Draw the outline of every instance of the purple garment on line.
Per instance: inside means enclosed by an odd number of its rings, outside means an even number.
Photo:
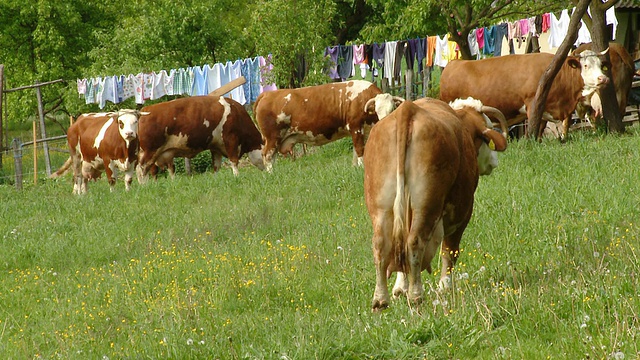
[[[337,67],[338,67],[338,56],[339,46],[328,46],[325,50],[324,57],[329,56],[331,63],[327,70],[327,74],[330,78],[335,80],[340,78]]]

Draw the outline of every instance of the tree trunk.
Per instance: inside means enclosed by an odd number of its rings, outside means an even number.
[[[529,127],[527,131],[527,136],[539,139],[544,129],[540,126],[547,123],[541,121],[545,106],[547,97],[553,82],[557,74],[563,65],[569,51],[576,40],[581,17],[585,14],[591,0],[580,0],[576,6],[574,13],[571,16],[567,34],[560,46],[549,66],[540,79],[536,93],[531,105],[531,110],[529,113]]]
[[[468,37],[470,30],[465,28],[460,30],[460,34],[456,31],[450,31],[450,39],[457,43],[460,51],[460,58],[466,60],[471,60],[475,59],[472,57],[468,42]]]
[[[603,113],[602,117],[609,131],[614,132],[624,132],[624,125],[622,121],[624,114],[620,114],[620,111],[616,96],[614,80],[611,73],[611,66],[604,73],[608,76],[610,80],[606,86],[599,90]],[[609,37],[606,24],[606,3],[602,3],[601,0],[591,0],[590,12],[592,25],[590,31],[592,39],[592,50],[596,52],[600,52],[608,48],[609,41]],[[610,63],[610,56],[608,52],[604,55],[604,59]]]

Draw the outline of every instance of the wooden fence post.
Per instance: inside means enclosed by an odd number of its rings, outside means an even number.
[[[38,111],[40,124],[41,134],[42,140],[47,138],[42,99],[41,91],[40,86],[36,87],[36,92],[38,104]],[[48,142],[45,141],[43,144],[44,157],[47,177],[51,175],[51,167],[50,162]],[[35,145],[35,138],[34,140],[34,147]],[[36,81],[36,85],[38,84]]]
[[[4,145],[4,141],[3,130],[4,126],[3,121],[3,100],[4,78],[4,65],[0,63],[0,169],[2,169],[3,160]]]
[[[22,177],[23,179],[22,171],[22,151],[20,141],[19,139],[15,138],[13,141],[12,145],[14,156],[15,180],[16,189],[21,191],[22,187]]]

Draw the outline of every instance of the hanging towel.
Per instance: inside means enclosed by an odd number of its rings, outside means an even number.
[[[554,14],[550,14],[551,23],[550,31],[550,35],[548,41],[550,47],[555,48],[559,47],[566,36],[568,31],[568,26],[570,21],[570,17],[567,9],[562,10],[560,18],[556,18]]]
[[[495,48],[496,29],[495,26],[489,26],[491,27],[484,28],[484,41],[483,54],[486,55],[493,55]]]
[[[385,43],[384,62],[384,78],[388,79],[389,85],[392,86],[393,84],[393,80],[395,63],[397,47],[397,41],[389,41]]]
[[[353,66],[353,46],[349,45],[338,45],[338,52],[337,71],[340,79],[344,81],[350,77],[352,72]]]

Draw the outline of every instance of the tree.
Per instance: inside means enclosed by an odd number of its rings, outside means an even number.
[[[323,55],[326,46],[334,44],[336,39],[331,32],[331,25],[336,13],[336,7],[334,2],[330,0],[302,0],[293,2],[286,0],[260,0],[254,10],[249,29],[244,34],[255,41],[257,53],[264,55],[272,54],[274,68],[272,72],[273,78],[267,81],[273,81],[280,87],[294,88],[309,84],[315,84],[327,82],[328,78],[324,73],[326,62]]]
[[[468,36],[471,31],[479,27],[494,25],[502,22],[506,19],[529,17],[553,10],[565,9],[569,1],[563,0],[522,1],[510,0],[478,0],[474,1],[460,0],[409,0],[390,2],[379,0],[368,0],[375,9],[374,13],[381,13],[380,17],[373,22],[368,22],[361,32],[364,38],[370,41],[391,38],[406,38],[431,34],[449,34],[450,38],[458,44],[463,59],[472,59],[468,42]]]
[[[543,130],[541,127],[541,119],[544,109],[547,97],[555,77],[561,68],[571,47],[575,42],[577,38],[580,18],[586,13],[590,0],[579,0],[575,10],[571,17],[567,34],[565,38],[558,49],[549,66],[540,79],[536,94],[531,104],[532,110],[529,116],[529,127],[527,133],[527,137],[539,139]]]
[[[606,22],[606,11],[617,3],[619,0],[591,0],[589,7],[589,12],[583,16],[583,20],[591,35],[592,41],[592,50],[596,52],[600,52],[608,48],[609,38]],[[615,91],[613,80],[610,69],[604,71],[611,81],[605,87],[599,91],[600,98],[602,103],[603,113],[602,117],[607,125],[608,130],[614,132],[624,132],[624,125],[622,121],[624,114],[620,114]],[[603,57],[610,63],[610,57],[607,52]],[[573,0],[575,4],[578,0]]]
[[[79,71],[88,61],[87,53],[96,43],[92,34],[94,27],[108,24],[112,19],[101,6],[87,2],[71,2],[63,0],[38,1],[26,7],[23,0],[5,0],[0,3],[0,62],[5,63],[5,76],[8,88],[30,85],[37,81],[43,82],[58,79],[74,79],[79,75]],[[8,119],[10,123],[18,123],[37,114],[36,98],[33,91],[11,92],[8,110]],[[46,113],[59,111],[66,89],[61,85],[53,85],[43,89],[43,101]]]

